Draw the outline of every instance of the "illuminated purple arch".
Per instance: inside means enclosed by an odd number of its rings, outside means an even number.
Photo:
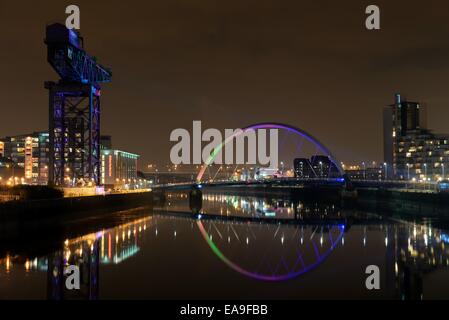
[[[348,180],[344,170],[341,165],[332,154],[329,149],[316,138],[307,132],[299,128],[289,125],[280,123],[270,122],[260,123],[251,125],[244,128],[227,138],[219,147],[215,149],[214,153],[208,159],[199,172],[197,176],[197,182],[201,182],[201,180],[207,168],[214,160],[219,151],[223,148],[226,144],[247,131],[253,130],[264,129],[281,129],[289,131],[299,135],[305,138],[310,142],[314,144],[323,154],[327,155],[337,168],[341,176]]]

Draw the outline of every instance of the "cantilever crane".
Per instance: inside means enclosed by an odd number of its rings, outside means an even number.
[[[100,100],[101,92],[100,83],[111,82],[112,72],[100,64],[84,50],[83,39],[76,31],[67,29],[64,25],[58,23],[47,26],[46,31],[47,59],[49,63],[61,78],[58,83],[45,81],[45,88],[49,90],[49,169],[48,173],[49,183],[61,186],[68,185],[74,185],[78,183],[100,185]]]

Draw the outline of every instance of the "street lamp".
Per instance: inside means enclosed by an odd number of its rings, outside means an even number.
[[[388,169],[387,164],[388,163],[384,162],[385,172],[385,180],[387,180],[388,174]]]
[[[425,171],[424,178],[424,189],[426,189],[427,183],[427,165],[425,162],[424,167]]]
[[[319,162],[320,166],[320,172],[321,170],[320,174],[320,176],[322,179],[324,175],[323,174],[323,165],[322,161]]]
[[[364,170],[363,175],[365,181],[366,179],[366,166],[365,162],[362,162],[362,163]]]

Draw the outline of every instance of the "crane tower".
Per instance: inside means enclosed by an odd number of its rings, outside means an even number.
[[[45,87],[49,92],[49,183],[60,186],[69,185],[74,185],[78,183],[100,185],[100,105],[101,89],[100,84],[110,82],[112,75],[110,70],[97,63],[96,58],[90,56],[84,49],[83,39],[77,31],[67,29],[63,24],[56,23],[46,27],[47,61],[61,78],[58,82],[49,81],[45,82]]]

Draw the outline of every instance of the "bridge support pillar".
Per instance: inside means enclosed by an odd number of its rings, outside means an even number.
[[[195,215],[201,212],[202,208],[202,191],[196,186],[195,185],[189,193],[189,205],[190,209],[194,215]]]

